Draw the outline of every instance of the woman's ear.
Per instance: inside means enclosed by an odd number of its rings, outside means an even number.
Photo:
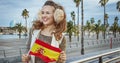
[[[61,22],[64,18],[65,17],[64,12],[62,9],[56,9],[54,13],[54,19],[57,24]]]

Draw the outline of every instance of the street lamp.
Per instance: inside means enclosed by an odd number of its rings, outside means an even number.
[[[82,14],[81,19],[81,54],[84,55],[84,42],[83,31],[84,33],[83,24],[84,20],[83,7],[83,0],[81,0],[81,16]]]

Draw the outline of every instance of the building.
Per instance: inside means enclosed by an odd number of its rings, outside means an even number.
[[[13,33],[17,32],[9,27],[0,27],[0,34],[15,34]]]

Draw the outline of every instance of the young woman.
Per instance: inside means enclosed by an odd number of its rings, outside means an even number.
[[[62,6],[59,5],[52,1],[46,1],[39,13],[38,16],[39,17],[38,20],[34,21],[33,26],[29,34],[29,39],[27,45],[28,48],[30,49],[30,48],[33,44],[36,38],[37,38],[51,45],[61,49],[63,51],[60,54],[58,61],[54,62],[48,62],[51,63],[65,63],[66,57],[66,52],[65,54],[66,46],[66,42],[65,38],[62,33],[66,30],[66,17],[65,12]],[[23,62],[38,63],[46,63],[40,59],[40,58],[28,55],[27,54],[23,54],[22,59]]]

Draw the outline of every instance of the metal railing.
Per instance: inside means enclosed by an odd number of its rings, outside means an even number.
[[[109,63],[116,60],[120,59],[120,56],[113,58],[109,60],[102,62],[105,63]]]
[[[99,54],[89,57],[81,59],[76,61],[70,62],[71,63],[82,63],[92,60],[99,58],[99,63],[103,63],[103,61],[102,57],[106,56],[111,54],[120,52],[120,48],[119,48],[115,50],[110,49],[112,50],[111,51]]]
[[[26,53],[26,50],[28,49],[24,48],[21,48],[17,49],[12,49],[0,50],[0,58],[4,58],[11,57],[20,56],[24,53]]]

